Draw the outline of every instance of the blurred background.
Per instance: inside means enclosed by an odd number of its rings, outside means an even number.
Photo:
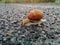
[[[0,0],[0,3],[49,3],[60,4],[60,0]]]

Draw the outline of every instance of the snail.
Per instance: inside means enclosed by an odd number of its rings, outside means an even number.
[[[43,19],[44,15],[45,14],[41,11],[37,9],[33,9],[35,10],[31,10],[26,19],[22,20],[21,24],[24,25],[28,25],[35,24],[33,25],[39,24],[47,20]]]

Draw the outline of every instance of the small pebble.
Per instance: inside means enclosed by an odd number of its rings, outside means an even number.
[[[58,38],[59,36],[56,34],[54,34],[54,38]]]

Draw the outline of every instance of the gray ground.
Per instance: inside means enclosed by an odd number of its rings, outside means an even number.
[[[60,5],[48,4],[1,4],[0,7],[0,44],[3,45],[60,45]],[[37,9],[42,10],[45,15],[45,17],[44,17],[47,21],[41,24],[41,26],[35,25],[25,26],[21,26],[20,24],[21,20],[25,19],[27,15],[30,11],[31,10],[33,9]]]

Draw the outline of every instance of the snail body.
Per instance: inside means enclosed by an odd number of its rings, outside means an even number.
[[[44,15],[40,10],[35,9],[31,11],[30,12],[28,15],[26,19],[22,20],[22,25],[28,25],[35,24],[33,25],[39,24],[45,21],[45,19],[43,19]]]

